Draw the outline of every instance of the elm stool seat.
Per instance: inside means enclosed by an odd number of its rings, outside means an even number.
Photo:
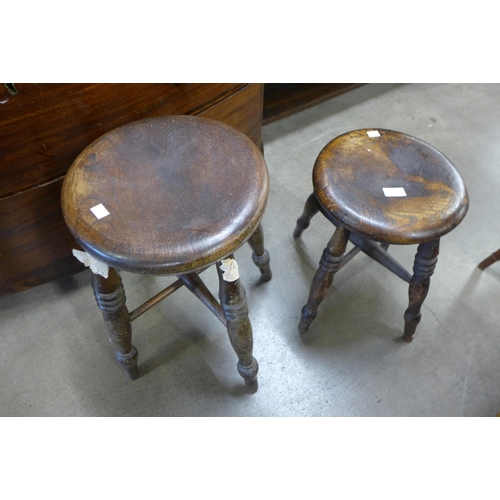
[[[256,392],[258,365],[253,355],[253,338],[244,288],[240,281],[233,253],[248,241],[253,251],[253,261],[259,267],[262,281],[271,279],[268,253],[265,249],[261,221],[266,205],[269,189],[269,178],[266,164],[260,151],[248,137],[228,125],[213,120],[191,116],[164,116],[137,121],[108,132],[88,146],[77,158],[69,169],[62,188],[62,210],[68,227],[85,252],[108,272],[92,272],[92,285],[97,303],[102,312],[108,335],[116,351],[116,358],[130,380],[138,377],[138,355],[131,338],[131,322],[179,288],[185,286],[210,309],[227,328],[231,344],[238,358],[237,367],[249,392]],[[155,275],[175,275],[178,279],[164,290],[131,312],[127,309],[124,289],[119,271]],[[200,273],[212,265],[216,266],[219,279],[219,304],[201,280]]]
[[[409,284],[409,305],[404,314],[404,340],[410,343],[421,318],[420,310],[429,289],[430,279],[436,266],[439,249],[440,237],[451,231],[462,221],[468,210],[468,194],[462,178],[450,161],[433,147],[418,139],[395,131],[379,129],[362,129],[346,133],[330,141],[319,154],[313,169],[313,192],[306,201],[303,213],[297,222],[293,237],[299,238],[317,212],[321,212],[336,228],[324,251],[312,282],[308,299],[302,311],[298,332],[305,333],[316,316],[318,308],[332,283],[335,273],[361,250]],[[387,252],[391,244],[401,245],[418,244],[412,275]],[[344,256],[349,240],[355,246]]]

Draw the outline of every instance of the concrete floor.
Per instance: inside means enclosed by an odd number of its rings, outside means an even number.
[[[245,395],[236,368],[236,357],[218,320],[183,288],[134,322],[134,342],[139,352],[141,377],[133,382],[126,380],[115,363],[89,283],[89,271],[18,294],[0,297],[0,416],[495,416],[500,410],[500,318],[497,305],[500,294],[500,262],[481,273],[476,264],[500,246],[500,175],[500,84],[370,84],[263,128],[263,138],[271,179],[271,191],[264,223],[274,276],[272,282],[260,284],[248,245],[237,252],[241,278],[246,288],[254,334],[254,354],[260,365],[258,393]],[[415,339],[411,344],[400,342],[408,285],[361,253],[338,274],[304,343],[298,338],[297,325],[319,258],[333,228],[319,214],[298,243],[291,238],[296,221],[311,190],[311,170],[317,154],[330,139],[344,132],[363,127],[387,128],[405,132],[432,144],[450,158],[461,173],[470,192],[470,211],[460,226],[442,239],[440,256]],[[130,310],[173,280],[123,275]],[[391,247],[391,253],[411,269],[415,247]],[[216,270],[208,270],[203,276],[208,286],[216,292]]]

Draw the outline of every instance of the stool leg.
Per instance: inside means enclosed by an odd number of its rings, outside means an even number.
[[[305,204],[303,213],[297,221],[293,236],[296,239],[300,237],[303,231],[309,227],[311,219],[317,214],[320,209],[320,206],[315,194],[316,193],[312,193],[307,199]]]
[[[483,270],[490,266],[494,263],[500,260],[500,250],[497,250],[497,251],[493,253],[482,261],[480,263],[477,267],[481,270]]]
[[[430,278],[434,271],[437,262],[437,258],[439,251],[439,239],[430,242],[422,243],[418,246],[413,268],[413,275],[410,281],[409,290],[409,306],[404,314],[405,325],[403,338],[407,342],[411,342],[417,326],[422,318],[420,312],[423,302],[427,295],[430,284]]]
[[[255,265],[260,269],[261,275],[263,281],[269,281],[272,277],[272,273],[270,267],[270,257],[268,251],[264,247],[264,234],[262,224],[260,223],[255,231],[248,241],[249,244],[253,251],[252,258]]]
[[[97,303],[101,310],[109,338],[116,350],[115,357],[129,379],[135,379],[139,376],[137,364],[138,356],[136,348],[132,345],[131,338],[131,324],[128,311],[126,305],[126,298],[121,278],[115,269],[109,268],[108,279],[92,272],[92,285]]]
[[[302,309],[301,318],[298,329],[301,334],[305,333],[316,316],[318,307],[325,296],[333,281],[334,276],[340,266],[349,238],[350,232],[342,226],[338,226],[324,251],[318,268],[313,278],[307,303]]]
[[[216,266],[219,278],[219,295],[222,307],[227,323],[227,330],[231,344],[238,358],[237,368],[239,373],[243,378],[247,387],[250,392],[256,392],[258,388],[257,374],[258,370],[258,363],[252,354],[253,348],[253,338],[252,329],[248,315],[248,309],[245,290],[239,279],[229,282],[224,279],[223,272],[220,268],[222,262],[218,262]],[[235,258],[231,254],[229,258]]]

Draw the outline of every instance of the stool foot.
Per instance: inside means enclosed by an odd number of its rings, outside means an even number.
[[[311,219],[317,214],[320,209],[320,206],[315,193],[312,193],[306,201],[304,208],[303,214],[297,220],[296,227],[292,236],[296,239],[300,237],[303,231],[309,227]]]
[[[409,290],[409,306],[404,314],[405,325],[403,338],[407,343],[411,342],[417,327],[421,319],[421,315],[420,311],[424,300],[427,296],[430,284],[430,280],[435,268],[439,251],[439,239],[425,243],[421,243],[418,247],[413,269],[414,273],[410,281]]]
[[[260,223],[255,231],[248,241],[249,244],[253,251],[252,257],[253,263],[260,269],[262,281],[270,281],[272,277],[272,272],[270,266],[270,256],[268,252],[264,247],[264,234],[262,224]]]
[[[237,368],[240,375],[242,376],[249,391],[254,392],[257,390],[258,386],[257,380],[258,364],[252,354],[253,346],[253,336],[251,324],[248,315],[248,309],[245,290],[239,279],[231,282],[225,280],[223,276],[223,272],[220,268],[221,264],[219,261],[216,265],[219,278],[219,295],[223,312],[227,322],[227,329],[230,342],[238,358]],[[230,258],[234,258],[231,254]]]
[[[110,340],[116,350],[115,357],[129,379],[136,379],[139,375],[137,364],[138,358],[138,354],[136,348],[132,345],[131,336],[131,324],[129,314],[126,305],[126,298],[121,278],[114,268],[109,268],[108,279],[96,274],[92,273],[92,285],[97,303],[102,313],[107,333]]]
[[[115,358],[122,368],[127,378],[131,380],[136,380],[139,376],[139,372],[137,364],[138,360],[138,353],[136,348],[132,344],[132,350],[128,354],[124,355],[119,352],[115,352]]]
[[[253,393],[257,392],[258,388],[258,381],[257,377],[258,369],[258,362],[254,357],[251,366],[245,366],[238,362],[237,367],[239,373],[243,378],[246,386],[249,393]]]
[[[304,306],[301,311],[301,318],[299,323],[298,330],[300,334],[304,334],[308,329],[313,320],[317,317],[317,312],[313,312],[309,310],[306,306]]]
[[[324,298],[333,281],[334,276],[341,264],[342,260],[349,238],[350,232],[342,226],[338,226],[323,252],[319,265],[312,282],[307,303],[302,309],[301,318],[298,329],[301,334],[305,333],[316,316],[318,307]]]

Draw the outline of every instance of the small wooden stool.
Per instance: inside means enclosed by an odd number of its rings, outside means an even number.
[[[421,318],[420,310],[429,288],[430,280],[437,262],[440,237],[453,229],[462,221],[468,209],[468,195],[463,180],[450,161],[433,147],[415,138],[395,131],[363,129],[346,133],[329,142],[318,156],[313,171],[314,191],[306,202],[303,214],[297,221],[294,237],[298,238],[309,225],[312,217],[320,210],[337,228],[327,245],[313,279],[307,304],[302,309],[299,332],[304,334],[316,316],[318,307],[332,283],[335,273],[361,250],[409,283],[409,306],[404,315],[405,325],[403,338],[410,343]],[[386,252],[390,244],[418,244],[412,275]],[[354,248],[344,256],[348,240],[354,244]]]
[[[109,275],[92,273],[92,284],[97,303],[102,312],[109,337],[116,350],[116,358],[130,380],[138,377],[137,352],[131,341],[131,322],[160,301],[184,285],[210,309],[227,328],[231,344],[238,357],[237,367],[249,390],[256,392],[258,365],[252,354],[253,340],[244,288],[240,282],[233,253],[248,241],[253,251],[253,261],[260,268],[262,281],[270,280],[269,253],[265,250],[261,222],[268,196],[269,182],[267,166],[261,153],[251,140],[233,128],[217,121],[191,116],[169,116],[142,120],[117,128],[90,144],[78,157],[69,169],[62,188],[62,207],[65,220],[74,237],[91,258],[103,264]],[[117,270],[143,274],[178,276],[178,280],[129,314],[121,278]],[[220,305],[201,280],[199,273],[215,263],[219,278]]]

